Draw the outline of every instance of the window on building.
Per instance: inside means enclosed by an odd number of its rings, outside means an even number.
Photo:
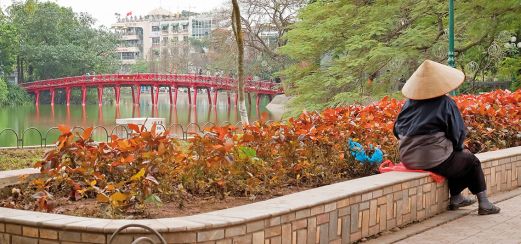
[[[153,37],[152,39],[152,43],[153,45],[156,44],[160,44],[160,38],[158,37]]]
[[[152,31],[154,32],[158,32],[159,30],[159,26],[152,26]]]
[[[204,37],[209,36],[211,29],[212,25],[212,21],[210,20],[194,20],[196,19],[192,20],[192,36],[196,38]]]
[[[169,27],[169,26],[170,25],[166,24],[161,26],[162,32],[168,33]]]
[[[131,60],[135,59],[138,55],[135,54],[137,53],[131,52],[125,52],[121,53],[121,59],[124,60]]]
[[[135,35],[136,33],[136,28],[132,27],[129,27],[125,29],[125,34],[128,35]]]
[[[163,43],[163,45],[169,44],[168,43],[168,37],[163,37],[163,41],[162,39]]]
[[[188,41],[188,36],[183,36],[183,41]]]

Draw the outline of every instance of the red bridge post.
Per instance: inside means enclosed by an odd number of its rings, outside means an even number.
[[[131,86],[132,92],[133,104],[135,105],[139,105],[140,101],[141,87],[140,85]]]
[[[178,92],[178,87],[174,87],[175,91],[174,96],[174,106],[177,106],[177,102]]]
[[[86,104],[87,89],[86,86],[82,86],[81,88],[82,96],[82,106],[85,106]]]
[[[66,105],[69,106],[70,106],[70,101],[71,91],[71,87],[67,87],[65,88],[66,94]]]
[[[216,88],[214,88],[214,91],[213,104],[216,108],[217,106],[218,90],[217,88]]]
[[[248,103],[251,108],[251,93],[249,92],[247,93],[248,99]]]
[[[51,106],[54,106],[55,90],[54,89],[50,89],[51,99]]]
[[[134,85],[131,85],[131,89],[132,101],[133,105],[135,105],[135,90]]]
[[[40,91],[35,91],[35,105],[38,106],[39,106],[39,101]]]
[[[120,104],[120,88],[122,88],[118,85],[116,86],[114,86],[115,95],[116,101],[116,105],[119,106]]]
[[[197,87],[192,88],[194,89],[194,104],[193,102],[194,106],[197,106],[197,97],[198,91]]]
[[[192,104],[191,94],[191,90],[189,86],[187,89],[188,94],[187,92],[188,96],[188,100],[190,105]]]
[[[158,100],[160,89],[159,85],[155,85],[154,87],[155,91],[155,103],[156,101],[155,106],[159,105],[158,104]]]
[[[209,107],[210,106],[212,105],[211,93],[210,88],[208,88],[206,89],[207,93]]]
[[[232,107],[231,106],[231,102],[230,91],[227,91],[227,95],[228,97],[227,98],[228,108]]]
[[[157,117],[158,115],[158,108],[157,104],[153,106],[152,107],[152,117]]]
[[[174,104],[173,103],[172,90],[172,86],[168,86],[169,98],[170,105]]]
[[[260,104],[261,98],[261,94],[259,93],[257,93],[256,98],[256,106],[258,110]]]
[[[237,91],[235,93],[235,105],[237,108],[238,104],[239,95]]]
[[[150,88],[151,96],[152,104],[153,106],[157,106],[158,95],[159,91],[159,87],[158,85],[154,85],[150,87],[151,89]]]
[[[101,85],[97,87],[98,95],[98,104],[101,108],[103,101],[103,85],[102,87]]]
[[[119,106],[116,106],[116,109],[115,118],[118,119],[121,117],[120,108]]]

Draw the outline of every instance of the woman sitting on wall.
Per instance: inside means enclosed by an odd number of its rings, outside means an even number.
[[[476,195],[479,203],[478,214],[483,215],[500,213],[500,209],[491,203],[487,198],[485,177],[479,159],[462,145],[466,136],[465,126],[460,112],[455,102],[446,94],[460,86],[463,82],[465,77],[463,72],[445,65],[428,60],[422,63],[405,84],[402,91],[407,100],[398,116],[394,126],[394,134],[399,140],[400,159],[407,168],[426,170],[447,177],[450,193],[449,211],[474,204],[475,200],[460,194],[466,188]]]

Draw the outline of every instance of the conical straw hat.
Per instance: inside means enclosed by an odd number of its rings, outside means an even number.
[[[420,100],[432,98],[444,95],[460,86],[464,82],[465,76],[463,72],[454,68],[429,60],[425,60],[412,75],[407,81],[402,89],[402,94],[409,99]]]

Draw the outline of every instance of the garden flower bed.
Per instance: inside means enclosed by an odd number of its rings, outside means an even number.
[[[224,199],[242,198],[261,199],[341,181],[376,174],[376,165],[357,161],[350,153],[347,142],[350,138],[367,146],[366,150],[371,153],[371,147],[380,147],[387,159],[397,160],[397,142],[392,133],[393,123],[404,101],[385,98],[377,103],[367,106],[352,105],[347,107],[326,109],[322,112],[304,112],[297,118],[291,118],[287,121],[269,123],[263,119],[243,128],[228,126],[208,128],[206,135],[195,135],[187,144],[168,137],[168,132],[156,136],[155,129],[147,131],[136,125],[129,126],[135,132],[129,140],[113,137],[110,143],[94,143],[90,138],[91,129],[86,129],[82,135],[74,135],[66,126],[60,126],[61,134],[56,148],[48,152],[44,159],[34,165],[41,169],[41,176],[22,185],[13,187],[5,193],[0,206],[52,212],[63,204],[77,207],[82,205],[69,203],[93,199],[89,204],[98,204],[103,211],[98,211],[98,216],[107,218],[146,217],[150,205],[176,206],[182,208],[190,202],[211,198]],[[498,91],[480,95],[464,95],[455,97],[469,130],[469,136],[465,144],[474,153],[521,145],[521,91],[514,92]],[[72,210],[71,214],[82,214]]]
[[[435,183],[427,173],[391,172],[341,182],[242,206],[183,217],[130,220],[88,218],[4,208],[0,208],[0,243],[100,243],[127,244],[139,238],[149,237],[157,240],[157,236],[138,228],[130,228],[112,238],[115,231],[129,224],[146,226],[160,233],[167,243],[249,243],[258,244],[273,243],[346,243],[355,242],[370,236],[428,218],[446,210],[448,199],[447,183]],[[516,147],[477,154],[482,163],[489,195],[515,189],[521,186],[521,147]],[[0,188],[7,183],[16,182],[17,176],[38,173],[34,168],[25,170],[0,171]]]

